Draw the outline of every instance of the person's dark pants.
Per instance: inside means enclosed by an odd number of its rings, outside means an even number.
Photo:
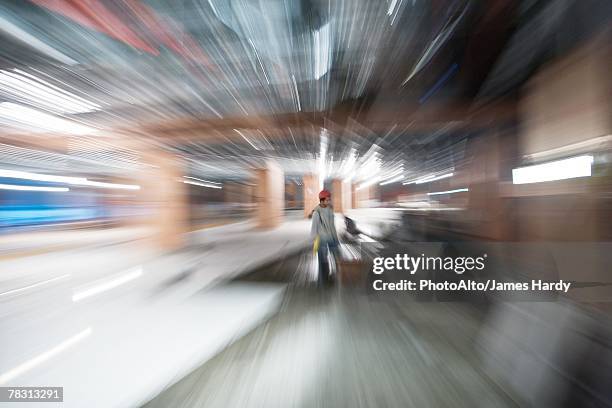
[[[318,283],[322,285],[330,281],[330,267],[328,259],[330,252],[335,263],[337,255],[338,242],[334,241],[325,241],[321,240],[318,250],[318,262],[319,266]]]

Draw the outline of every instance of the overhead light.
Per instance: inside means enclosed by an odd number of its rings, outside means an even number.
[[[583,177],[590,177],[592,164],[594,159],[592,155],[584,155],[566,159],[554,161],[537,165],[529,166],[518,168],[512,170],[513,180],[513,184],[525,184],[559,180]]]
[[[330,31],[329,22],[326,23],[314,32],[314,79],[317,80],[326,74],[329,70],[331,61],[330,54],[331,49],[330,44]]]
[[[342,177],[344,177],[344,181],[350,182],[354,176],[355,170],[355,165],[357,161],[357,153],[355,148],[351,148],[346,159],[343,159],[340,168],[340,172]]]
[[[302,110],[300,101],[300,97],[299,92],[297,86],[296,80],[294,75],[291,75],[295,94],[295,95],[298,112]]]
[[[327,129],[323,128],[322,127],[320,135],[320,149],[318,161],[319,186],[319,189],[323,189],[326,173],[326,160],[328,144],[328,138]]]
[[[376,183],[380,180],[380,176],[376,176],[372,178],[368,180],[367,180],[361,184],[356,188],[356,190],[360,190]]]
[[[59,176],[55,175],[51,175],[12,170],[0,169],[0,177],[22,179],[37,181],[54,182],[72,184],[88,181],[86,180],[88,179],[81,177]]]
[[[391,0],[387,11],[387,15],[389,16],[393,15],[396,7],[397,1],[398,0]]]
[[[4,184],[0,184],[0,189],[5,190],[28,191],[52,192],[66,192],[70,191],[69,188],[61,187],[34,186],[14,185]]]
[[[207,183],[203,183],[195,181],[187,180],[183,180],[183,183],[188,184],[205,187],[210,188],[218,189],[222,189],[222,186],[218,185],[209,184]]]
[[[0,169],[0,177],[22,179],[36,181],[40,181],[62,183],[78,186],[86,186],[104,188],[139,190],[140,186],[136,185],[109,183],[92,181],[82,177],[62,176],[43,174],[20,171],[9,170],[5,169]],[[69,191],[67,189],[61,191]]]
[[[0,123],[5,119],[10,121],[8,124],[16,123],[23,126],[32,127],[43,130],[78,135],[91,133],[95,132],[95,129],[52,115],[21,105],[16,104],[9,102],[2,102],[0,105]]]
[[[451,177],[455,174],[451,172],[452,173],[443,174],[438,176],[436,175],[431,175],[415,180],[403,183],[404,185],[411,184],[422,184],[431,182]]]
[[[378,152],[379,146],[375,144],[373,144],[368,151],[362,158],[359,163],[355,176],[356,179],[364,179],[369,180],[360,184],[359,189],[381,181],[384,177],[381,173],[382,161]]]
[[[400,164],[399,166],[392,170],[387,172],[385,175],[381,176],[380,181],[381,181],[380,185],[384,185],[392,183],[400,180],[403,179],[403,173],[404,171],[403,164]]]
[[[219,15],[217,9],[216,9],[212,0],[208,0],[208,2],[212,10],[215,15],[215,16],[219,17]]]
[[[247,138],[242,132],[237,129],[232,129],[237,133],[250,145],[256,150],[262,150],[258,147]]]
[[[222,183],[216,182],[211,181],[198,178],[189,176],[182,176],[185,178],[195,180],[200,182],[209,184],[222,185]]]
[[[470,190],[467,188],[462,188],[458,189],[445,191],[433,192],[427,193],[428,196],[440,195],[445,194],[450,194],[462,192],[467,192]]]
[[[140,190],[141,187],[138,185],[121,184],[115,183],[111,183],[92,181],[87,179],[83,182],[73,183],[80,186],[87,186],[103,188],[116,189],[136,190]]]
[[[99,110],[101,106],[54,85],[41,78],[18,69],[0,70],[0,92],[7,94],[20,100],[24,100],[33,105],[38,106],[44,109],[68,114],[83,113]]]
[[[427,178],[421,179],[416,181],[415,184],[420,184],[427,183],[443,179],[452,177],[455,174],[451,172],[451,173],[444,174],[439,176],[432,176]]]
[[[267,84],[270,85],[270,81],[266,73],[266,70],[261,59],[257,50],[257,48],[251,39],[249,37],[248,41],[251,46],[252,47],[263,74]]]
[[[404,177],[405,176],[401,175],[394,178],[380,183],[379,185],[385,185],[397,182],[402,180]]]

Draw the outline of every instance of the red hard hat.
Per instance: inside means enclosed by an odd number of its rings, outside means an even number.
[[[320,200],[325,198],[329,198],[331,197],[331,193],[328,190],[324,189],[319,194],[319,198]]]

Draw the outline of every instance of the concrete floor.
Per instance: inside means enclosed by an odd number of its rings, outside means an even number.
[[[420,303],[398,298],[372,297],[360,292],[331,289],[319,290],[296,280],[296,270],[308,268],[307,255],[286,262],[270,266],[245,279],[284,280],[292,281],[278,314],[238,341],[148,403],[146,407],[373,407],[500,407],[517,406],[513,399],[484,374],[476,345],[483,317],[477,308],[466,303]]]
[[[148,246],[127,230],[39,232],[59,246],[47,247],[48,241],[30,233],[36,240],[20,236],[0,257],[0,324],[2,355],[0,359],[0,384],[11,386],[57,385],[65,388],[63,407],[90,407],[137,406],[151,399],[165,387],[186,375],[255,327],[280,305],[285,285],[277,282],[231,282],[232,278],[310,246],[310,222],[300,213],[288,218],[281,227],[267,231],[254,230],[248,222],[226,225],[188,234],[189,247],[169,253],[162,253]],[[380,217],[371,217],[379,228]]]

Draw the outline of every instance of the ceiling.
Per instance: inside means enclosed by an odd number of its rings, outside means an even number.
[[[297,176],[321,168],[320,155],[326,153],[323,165],[329,176],[344,176],[375,161],[379,173],[388,175],[401,168],[407,178],[451,168],[464,159],[465,142],[488,126],[508,126],[513,124],[517,90],[542,63],[569,50],[609,26],[612,2],[604,0],[319,0],[64,0],[4,0],[0,5],[0,131],[5,143],[0,146],[0,163],[23,167],[111,174],[145,166],[139,159],[138,150],[124,140],[132,138],[178,152],[189,163],[190,173],[215,179],[248,177],[250,167],[272,157],[279,162],[287,174]],[[56,137],[62,139],[61,148],[35,148]]]

